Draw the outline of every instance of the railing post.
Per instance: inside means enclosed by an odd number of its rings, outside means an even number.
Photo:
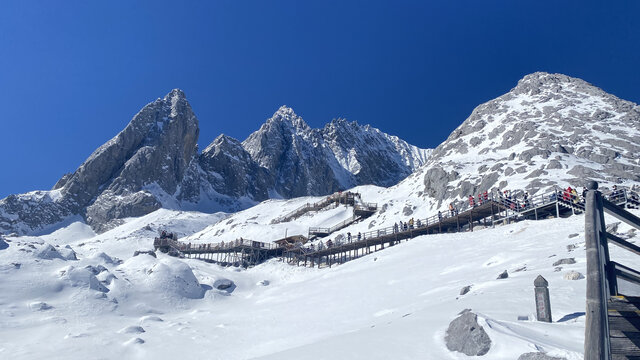
[[[598,207],[601,203],[601,194],[597,191],[598,185],[596,181],[589,181],[587,199],[585,206],[585,233],[587,268],[586,307],[584,354],[584,360],[610,360],[609,335],[607,313],[607,295],[605,279],[603,257],[600,245],[600,213],[603,209]]]

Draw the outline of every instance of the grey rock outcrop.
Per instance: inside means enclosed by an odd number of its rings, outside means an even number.
[[[575,264],[576,262],[574,258],[564,258],[559,260],[558,260],[553,263],[552,266],[557,266],[565,264]]]
[[[508,278],[509,274],[508,276],[508,271],[506,270],[505,269],[502,273],[497,276],[497,279],[504,279]]]
[[[563,358],[553,357],[541,352],[528,352],[530,353],[525,353],[519,356],[517,360],[565,360],[565,358]]]
[[[490,350],[491,344],[491,340],[483,328],[477,321],[477,315],[466,309],[462,314],[450,323],[445,336],[445,341],[447,348],[451,351],[457,351],[469,356],[480,356],[484,355]]]
[[[211,185],[216,192],[234,197],[248,196],[258,201],[267,200],[269,189],[273,187],[272,179],[267,169],[260,166],[252,159],[250,154],[242,147],[242,143],[235,139],[221,134],[200,154],[200,164],[207,182]]]

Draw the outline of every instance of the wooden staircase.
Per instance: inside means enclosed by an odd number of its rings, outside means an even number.
[[[640,297],[612,296],[608,302],[608,316],[610,339],[611,359],[616,360],[629,359],[640,360]]]

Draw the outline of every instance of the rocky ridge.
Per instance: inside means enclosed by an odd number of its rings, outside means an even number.
[[[142,216],[160,208],[212,211],[237,211],[272,197],[292,197],[306,195],[322,195],[361,184],[395,184],[425,162],[430,150],[420,149],[368,126],[361,126],[341,120],[333,123],[349,126],[349,138],[366,138],[380,146],[375,154],[362,145],[356,147],[340,140],[336,130],[312,129],[288,107],[281,107],[262,127],[243,142],[224,135],[217,138],[199,155],[197,144],[199,133],[198,120],[182,91],[177,89],[144,107],[120,133],[100,147],[73,173],[64,175],[50,191],[37,191],[19,195],[12,195],[0,201],[0,233],[34,233],[79,214],[97,231],[102,232],[120,224],[122,218]],[[377,158],[389,165],[386,171],[369,171],[356,164],[374,164]],[[341,157],[348,153],[348,162]]]

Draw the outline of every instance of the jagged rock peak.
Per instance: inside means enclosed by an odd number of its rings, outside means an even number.
[[[272,124],[277,123],[290,125],[292,127],[296,129],[306,130],[310,130],[309,125],[299,116],[295,113],[293,109],[283,104],[273,115],[270,119],[267,120],[266,124]]]
[[[243,150],[242,145],[240,141],[232,137],[228,136],[224,134],[221,134],[212,141],[202,152],[203,155],[208,154],[212,152],[219,151],[222,149],[234,149]]]

